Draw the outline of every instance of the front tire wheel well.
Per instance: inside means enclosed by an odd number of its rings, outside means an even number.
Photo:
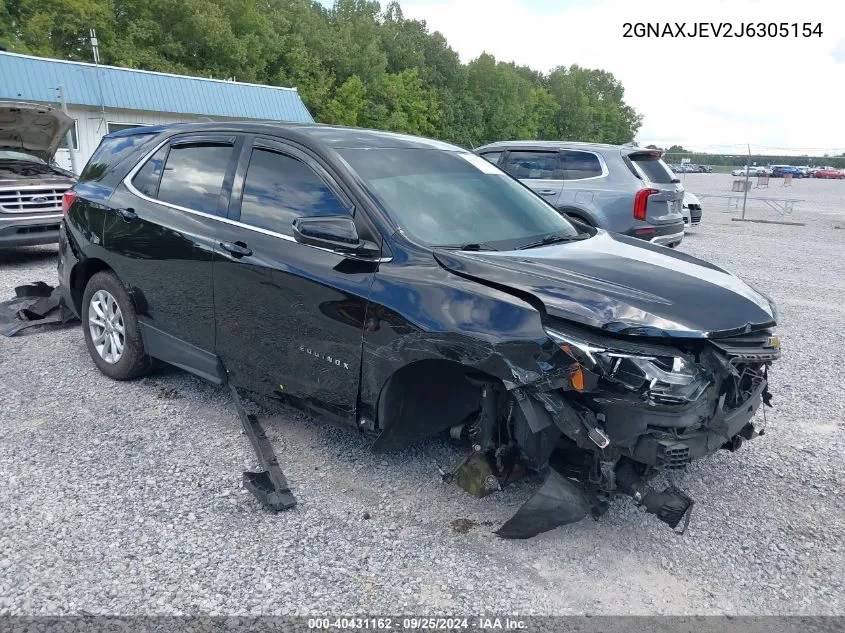
[[[377,409],[377,425],[381,432],[374,448],[382,450],[403,448],[414,442],[434,435],[461,423],[480,408],[481,389],[467,380],[467,376],[496,380],[470,367],[444,359],[428,359],[415,362],[398,369],[387,381],[381,391]]]

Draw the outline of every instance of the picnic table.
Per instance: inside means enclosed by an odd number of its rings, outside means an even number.
[[[746,197],[746,203],[755,202],[762,202],[774,211],[780,215],[791,215],[793,211],[796,202],[803,202],[803,199],[785,198],[761,197]],[[744,196],[740,195],[730,194],[725,195],[719,194],[697,194],[700,199],[728,199],[728,212],[737,212],[741,210]]]

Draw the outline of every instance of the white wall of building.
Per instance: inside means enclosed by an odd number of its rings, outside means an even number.
[[[102,138],[108,132],[108,123],[119,124],[157,125],[189,122],[210,121],[208,116],[135,110],[127,110],[107,109],[104,114],[100,109],[83,106],[77,106],[68,104],[68,115],[76,120],[77,140],[77,148],[73,150],[77,164],[77,170],[81,171]],[[69,149],[59,149],[55,158],[57,163],[64,168],[70,170],[72,166]],[[222,117],[213,117],[213,120],[228,120]]]

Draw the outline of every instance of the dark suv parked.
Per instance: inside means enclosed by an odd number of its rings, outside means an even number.
[[[657,471],[677,469],[721,447],[733,449],[760,432],[753,418],[761,401],[768,401],[766,367],[779,356],[774,307],[768,299],[723,269],[644,241],[587,227],[577,228],[527,188],[480,157],[445,143],[390,133],[319,126],[231,123],[128,130],[106,136],[65,201],[59,272],[66,299],[82,318],[85,339],[94,362],[106,375],[122,380],[143,375],[157,358],[211,380],[278,397],[355,428],[378,433],[375,448],[397,447],[446,430],[469,440],[469,453],[487,469],[483,486],[495,488],[526,467],[546,474],[544,486],[498,533],[525,537],[603,510],[612,493],[624,492],[674,527],[687,512],[692,501],[674,487],[658,494],[644,483]]]

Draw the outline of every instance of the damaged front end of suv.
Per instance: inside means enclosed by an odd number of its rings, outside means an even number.
[[[463,488],[480,497],[529,471],[541,474],[544,483],[519,511],[496,532],[504,538],[526,538],[591,515],[599,518],[614,495],[623,494],[673,528],[685,529],[694,500],[673,485],[659,492],[647,483],[657,474],[680,471],[693,461],[723,449],[733,451],[765,431],[755,416],[762,405],[770,405],[768,370],[781,353],[776,329],[777,312],[772,300],[725,271],[682,254],[637,247],[624,238],[599,232],[589,240],[562,248],[537,249],[529,254],[437,252],[438,263],[460,279],[517,296],[533,307],[537,320],[503,317],[502,322],[533,323],[519,332],[522,342],[499,342],[485,352],[463,344],[459,360],[467,369],[464,382],[474,385],[480,400],[461,423],[452,425],[451,436],[466,440],[471,450],[452,474]],[[418,353],[433,338],[430,334],[410,344]],[[387,444],[394,429],[387,423],[377,444]],[[440,403],[436,419],[456,418]],[[663,283],[647,292],[647,279],[658,276]],[[421,402],[403,410],[403,416],[426,404]],[[514,332],[500,331],[497,336],[519,338]],[[443,377],[454,384],[460,377]],[[461,399],[453,392],[448,401]],[[395,398],[385,408],[395,408]]]
[[[761,405],[770,403],[767,375],[770,363],[780,357],[780,342],[770,329],[719,339],[688,339],[667,344],[634,342],[605,336],[557,322],[545,330],[562,352],[556,361],[566,365],[566,379],[552,386],[528,386],[515,390],[514,401],[520,406],[507,423],[524,456],[547,474],[543,486],[497,533],[508,538],[526,538],[591,514],[596,517],[603,513],[612,495],[623,493],[674,529],[689,516],[694,501],[674,486],[658,493],[646,483],[654,474],[682,470],[692,461],[724,448],[733,452],[744,442],[765,433],[752,419]]]

